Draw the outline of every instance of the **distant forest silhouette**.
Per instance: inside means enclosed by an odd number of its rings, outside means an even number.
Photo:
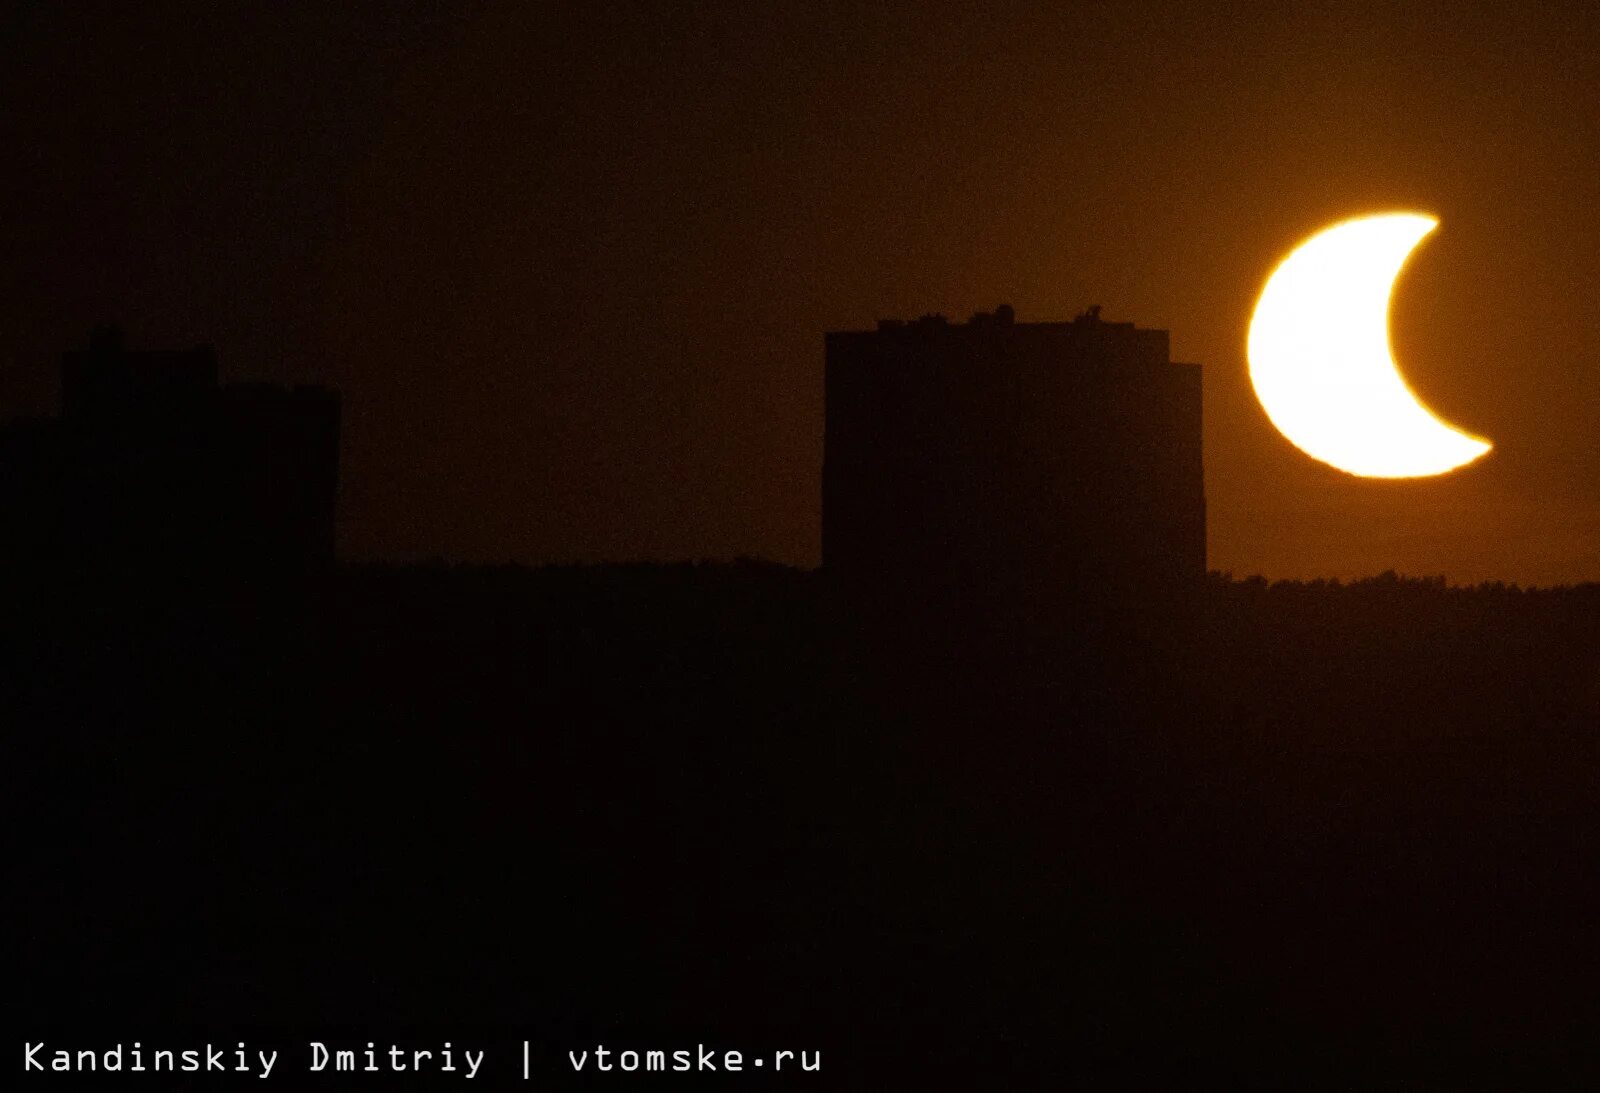
[[[971,635],[863,630],[820,573],[751,562],[573,567],[348,564],[314,577],[206,587],[157,576],[107,587],[11,580],[0,632],[8,794],[23,832],[13,880],[23,915],[22,976],[35,1014],[53,1021],[283,1022],[480,1021],[568,1036],[666,1027],[705,1037],[784,1035],[827,1052],[826,1080],[961,1089],[1057,1076],[1112,1088],[1207,1074],[1301,1087],[1335,1074],[1435,1075],[1469,1065],[1484,1079],[1588,1050],[1594,1004],[1600,694],[1600,584],[1543,590],[1383,575],[1349,583],[1210,579],[1182,597]]]

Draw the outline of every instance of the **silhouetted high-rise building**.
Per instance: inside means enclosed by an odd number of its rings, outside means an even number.
[[[340,407],[337,393],[318,387],[286,388],[268,384],[218,384],[216,355],[208,348],[178,351],[129,351],[114,330],[97,330],[88,349],[63,355],[61,418],[16,421],[0,430],[0,555],[16,565],[94,572],[164,571],[249,574],[304,570],[333,560]]]
[[[979,616],[990,611],[1081,600],[1101,590],[1123,594],[1172,588],[1204,577],[1206,557],[1200,366],[1170,362],[1167,332],[1100,320],[1097,307],[1068,322],[1017,323],[1009,306],[959,324],[934,315],[910,322],[881,321],[876,330],[826,334],[826,422],[823,491],[824,568],[850,595],[914,612],[927,608]]]

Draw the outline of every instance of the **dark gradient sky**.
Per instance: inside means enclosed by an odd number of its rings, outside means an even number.
[[[346,555],[528,560],[717,557],[746,553],[813,565],[818,555],[822,332],[934,310],[958,316],[1008,300],[1023,320],[1063,318],[1098,302],[1109,318],[1171,329],[1175,357],[1205,364],[1211,566],[1274,577],[1402,572],[1547,583],[1600,577],[1600,19],[1582,5],[1525,16],[1455,4],[1171,5],[700,4],[338,3],[285,0],[269,5],[21,5],[0,18],[5,281],[0,298],[0,412],[50,407],[56,355],[101,318],[121,321],[134,345],[216,343],[228,375],[334,382],[347,394],[342,540]],[[1498,444],[1482,464],[1441,480],[1357,481],[1308,460],[1273,431],[1249,391],[1242,346],[1254,296],[1276,260],[1306,234],[1345,214],[1400,208],[1430,210],[1444,221],[1401,277],[1393,334],[1410,382],[1442,416]]]

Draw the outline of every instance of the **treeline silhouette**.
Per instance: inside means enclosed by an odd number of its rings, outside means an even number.
[[[820,1087],[1035,1087],[1052,1076],[1110,1089],[1226,1076],[1236,1085],[1318,1085],[1360,1071],[1393,1085],[1470,1067],[1482,1081],[1571,1061],[1588,1049],[1595,1007],[1593,834],[1600,819],[1600,585],[1538,590],[1385,576],[1349,583],[1212,579],[1180,599],[1091,604],[1055,620],[995,621],[977,637],[862,626],[820,573],[749,561],[727,564],[578,566],[350,565],[308,581],[249,587],[16,583],[0,632],[23,967],[37,1020],[265,1023],[485,1022],[561,1038],[675,1028],[693,1040],[772,1036],[828,1052]]]

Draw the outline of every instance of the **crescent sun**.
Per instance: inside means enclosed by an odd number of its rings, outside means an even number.
[[[1411,251],[1439,224],[1433,217],[1408,212],[1351,219],[1328,228],[1300,244],[1271,274],[1255,308],[1248,336],[1249,372],[1256,395],[1273,425],[1302,452],[1349,473],[1365,477],[1400,478],[1438,475],[1466,465],[1492,449],[1488,441],[1463,432],[1436,417],[1408,387],[1392,355],[1388,335],[1388,311],[1393,285]]]

